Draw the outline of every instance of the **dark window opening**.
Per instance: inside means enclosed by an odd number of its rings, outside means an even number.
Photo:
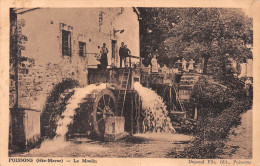
[[[70,31],[62,30],[62,55],[65,56],[71,56],[71,33]]]
[[[84,42],[79,42],[79,56],[84,57],[86,56],[86,43]]]
[[[112,58],[115,58],[116,50],[116,40],[112,40]]]

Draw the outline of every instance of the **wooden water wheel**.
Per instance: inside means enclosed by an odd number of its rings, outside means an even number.
[[[101,91],[96,91],[92,92],[96,95],[95,100],[93,104],[93,110],[92,114],[93,126],[94,132],[99,136],[97,137],[101,138],[104,136],[105,128],[105,119],[110,116],[118,116],[117,105],[115,96],[112,92],[112,91],[106,89]]]
[[[104,138],[105,128],[105,122],[106,118],[113,116],[118,116],[117,105],[115,96],[111,90],[105,89],[94,89],[91,93],[87,94],[83,101],[80,103],[79,107],[75,112],[73,123],[69,128],[69,135],[76,136],[85,136],[90,137],[94,139],[102,139]]]

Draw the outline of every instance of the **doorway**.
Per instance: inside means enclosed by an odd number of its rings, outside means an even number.
[[[115,40],[111,40],[112,53],[111,60],[111,64],[112,66],[112,62],[115,66],[117,61],[117,55],[116,57],[117,53],[117,50],[116,45],[117,41]]]

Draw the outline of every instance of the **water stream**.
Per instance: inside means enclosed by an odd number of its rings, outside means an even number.
[[[66,134],[68,131],[68,125],[72,123],[75,112],[75,109],[77,109],[82,101],[86,96],[86,95],[91,93],[94,89],[97,90],[101,89],[101,90],[106,88],[106,84],[94,85],[96,84],[91,84],[81,88],[76,88],[74,89],[75,91],[73,95],[69,100],[65,110],[62,114],[60,119],[58,120],[57,124],[56,135],[53,139],[44,141],[39,149],[34,149],[29,152],[32,153],[49,153],[55,151],[57,151],[66,147],[67,146],[72,145],[70,144],[72,143],[64,141],[66,140]]]
[[[143,124],[143,128],[146,133],[147,131],[154,132],[166,132],[173,133],[176,131],[175,130],[172,125],[170,118],[168,116],[168,111],[166,110],[166,106],[161,97],[154,91],[148,88],[144,87],[138,82],[134,83],[134,87],[137,92],[140,96],[142,101],[142,109],[144,116]]]
[[[73,118],[75,114],[75,110],[79,107],[79,105],[86,96],[86,95],[91,93],[95,89],[99,89],[101,90],[106,88],[106,84],[94,85],[96,84],[92,84],[82,88],[74,88],[75,91],[73,95],[69,100],[65,110],[60,117],[57,123],[56,135],[53,139],[44,141],[39,149],[32,149],[29,154],[38,154],[56,152],[61,150],[69,146],[74,146],[72,142],[66,141],[66,134],[68,131],[68,126],[73,122]],[[135,89],[141,97],[142,101],[142,108],[144,115],[143,127],[145,132],[159,132],[174,133],[175,131],[171,123],[170,119],[167,115],[166,107],[161,97],[157,95],[154,91],[148,88],[144,87],[139,83],[135,83],[134,86]]]
[[[89,94],[95,89],[99,90],[104,89],[106,88],[106,84],[94,85],[96,84],[87,85],[87,86],[83,88],[76,88],[74,94],[69,100],[65,110],[62,114],[60,119],[57,124],[58,125],[56,131],[56,137],[60,137],[59,136],[64,139],[65,139],[65,136],[68,131],[68,127],[67,126],[72,123],[75,112],[74,110],[79,107],[79,105],[86,96],[88,94]]]

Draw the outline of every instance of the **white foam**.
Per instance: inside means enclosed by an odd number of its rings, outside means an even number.
[[[64,117],[60,119],[57,124],[58,125],[56,131],[56,137],[59,136],[65,139],[65,136],[68,131],[68,127],[67,126],[72,123],[75,112],[74,110],[79,107],[79,105],[86,96],[86,95],[91,93],[94,89],[104,89],[106,88],[106,84],[95,85],[94,83],[83,88],[76,88],[74,94],[69,100],[65,110],[62,114],[61,117]]]
[[[144,87],[138,82],[136,82],[135,84],[134,82],[134,87],[137,92],[140,96],[142,101],[142,110],[144,111],[145,117],[143,122],[143,126],[145,131],[162,132],[175,132],[175,130],[172,125],[171,122],[170,118],[168,117],[168,113],[166,109],[166,105],[164,104],[163,99],[159,96],[158,96],[156,92],[151,89]]]
[[[61,117],[57,123],[56,136],[53,138],[55,139],[47,140],[41,143],[41,147],[38,149],[34,149],[29,152],[32,153],[48,153],[56,151],[63,149],[71,144],[70,142],[66,142],[65,140],[66,134],[68,131],[68,125],[72,123],[75,112],[75,109],[77,109],[82,101],[86,96],[86,95],[91,93],[94,89],[97,90],[104,89],[106,88],[106,84],[94,85],[96,84],[93,84],[89,85],[85,86],[87,87],[80,88],[76,88],[74,93],[68,101],[68,105],[67,105],[65,110],[62,114]]]
[[[66,142],[62,137],[55,137],[54,139],[48,140],[45,141],[41,143],[41,145],[39,149],[34,149],[30,150],[29,154],[45,153],[49,153],[58,151],[63,149],[72,144],[70,142]]]

